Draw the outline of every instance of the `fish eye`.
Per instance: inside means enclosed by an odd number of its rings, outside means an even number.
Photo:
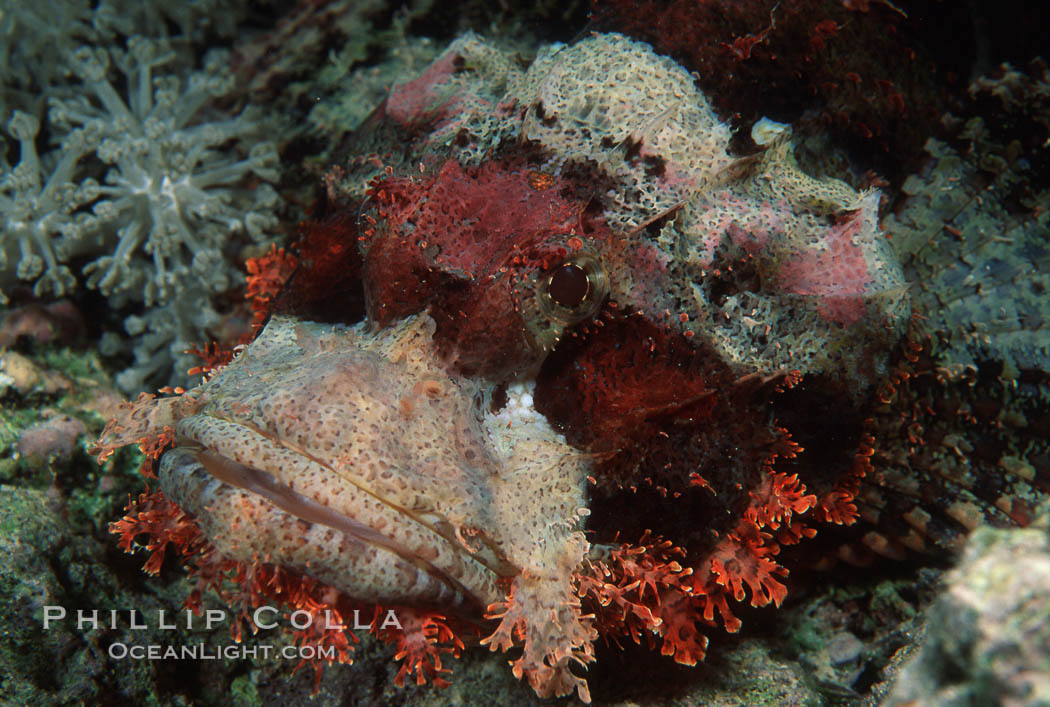
[[[557,268],[548,276],[546,285],[548,294],[555,304],[568,309],[573,309],[580,306],[586,299],[591,287],[587,272],[577,263],[569,262]]]
[[[528,339],[535,349],[543,351],[552,350],[568,328],[595,316],[609,293],[609,281],[603,264],[587,247],[575,251],[555,266],[534,275],[531,296],[524,298],[522,312]]]
[[[541,275],[537,295],[540,312],[552,323],[562,328],[574,325],[595,315],[609,292],[609,284],[605,270],[598,258],[586,250],[581,250],[574,253],[566,260]]]

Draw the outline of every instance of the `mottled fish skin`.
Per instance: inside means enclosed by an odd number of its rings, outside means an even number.
[[[161,486],[221,554],[248,566],[266,562],[318,580],[356,601],[439,610],[496,626],[482,643],[496,649],[523,648],[513,667],[542,696],[588,690],[567,666],[591,662],[595,638],[660,636],[663,653],[689,665],[703,658],[708,640],[696,628],[720,620],[730,632],[740,628],[729,601],[781,605],[788,571],[774,560],[782,546],[813,537],[817,524],[900,526],[907,549],[940,547],[941,527],[907,508],[945,486],[929,481],[915,494],[915,473],[886,469],[874,445],[900,427],[901,410],[872,410],[871,397],[888,375],[909,319],[908,287],[879,222],[880,193],[809,175],[796,163],[790,127],[765,121],[756,126],[759,153],[731,155],[730,132],[681,66],[620,35],[592,35],[570,46],[545,47],[526,70],[511,56],[471,34],[459,39],[418,79],[396,87],[354,147],[376,149],[334,170],[327,185],[335,216],[302,244],[304,256],[267,327],[232,362],[177,400],[141,404],[140,425],[120,438],[127,444],[171,428],[176,444],[160,462]],[[863,539],[871,551],[898,557],[897,540],[871,531]],[[358,289],[365,315],[337,295],[317,305],[316,294]],[[304,265],[351,249],[351,268]],[[581,519],[593,510],[593,542],[639,543],[590,547]],[[969,508],[940,504],[955,520],[974,517]],[[1039,479],[1003,456],[1004,469]],[[355,328],[309,321],[355,321]]]
[[[373,336],[362,328],[331,327],[275,316],[261,335],[230,364],[192,393],[200,407],[175,423],[177,447],[164,455],[160,469],[161,487],[168,496],[196,518],[210,541],[225,555],[244,562],[260,556],[315,577],[363,601],[450,607],[473,613],[504,597],[495,581],[528,570],[543,573],[546,559],[536,546],[555,545],[577,535],[576,510],[583,505],[583,457],[533,418],[516,431],[513,420],[484,415],[485,392],[478,384],[444,372],[430,349],[433,324],[427,317],[413,317]],[[533,488],[537,470],[562,474]]]

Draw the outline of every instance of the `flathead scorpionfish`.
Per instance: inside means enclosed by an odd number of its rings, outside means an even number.
[[[908,317],[900,270],[877,225],[878,194],[807,176],[794,161],[789,128],[765,122],[754,135],[764,149],[741,159],[729,154],[730,130],[714,114],[684,68],[617,34],[591,36],[571,46],[546,46],[529,66],[470,34],[458,40],[417,79],[397,87],[350,143],[373,157],[348,159],[328,182],[333,198],[347,214],[345,240],[304,258],[259,336],[198,387],[176,397],[142,400],[111,424],[99,447],[106,451],[144,439],[171,443],[159,461],[159,488],[201,545],[241,568],[275,567],[328,588],[310,599],[394,606],[474,627],[492,649],[523,648],[513,670],[543,695],[589,692],[571,666],[592,662],[598,634],[651,635],[682,663],[702,658],[706,641],[696,627],[721,621],[736,630],[728,601],[781,602],[784,570],[771,559],[779,547],[813,535],[799,518],[852,523],[856,465],[846,464],[841,482],[800,479],[773,466],[799,451],[764,407],[764,397],[809,375],[836,391],[863,389],[886,370],[885,355]],[[684,519],[666,523],[671,542],[645,535],[633,549],[608,535],[591,544],[588,508],[598,504],[632,530],[650,521],[609,498],[660,471],[663,492],[681,500]],[[347,264],[330,293],[354,290],[368,312],[362,322],[327,321],[300,304],[303,293],[324,290],[322,253],[340,251]],[[418,668],[444,633],[421,629],[395,640]],[[172,518],[131,510],[120,530],[159,534]]]

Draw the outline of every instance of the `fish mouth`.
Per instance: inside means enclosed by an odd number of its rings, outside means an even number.
[[[363,543],[381,547],[404,558],[413,557],[410,549],[367,525],[315,501],[278,482],[273,475],[265,471],[239,463],[210,449],[202,447],[191,451],[208,473],[222,482],[265,498],[273,505],[285,512],[309,523],[323,525],[339,531]],[[431,574],[441,574],[438,569],[420,557],[414,557]],[[447,576],[445,580],[454,586],[460,584]],[[456,587],[466,593],[466,588],[461,586]]]
[[[266,525],[281,524],[280,513],[315,528],[335,532],[352,555],[368,556],[389,567],[385,576],[396,574],[403,584],[378,581],[379,586],[367,585],[371,567],[345,572],[317,561],[285,562],[279,551],[260,552],[276,564],[287,565],[335,586],[352,598],[399,604],[431,604],[469,618],[480,618],[485,607],[504,598],[496,579],[517,574],[517,569],[488,552],[480,552],[458,539],[448,522],[431,518],[423,519],[351,482],[327,465],[241,423],[194,415],[178,422],[175,448],[166,453],[161,465],[161,489],[204,524],[206,536],[225,554],[241,555],[234,559],[245,559],[254,542],[253,531],[274,534],[272,528],[254,528],[238,521],[230,506],[247,500],[268,505]],[[238,461],[219,444],[206,444],[218,438],[230,438],[220,429],[201,436],[205,424],[210,431],[215,426],[235,426],[240,437],[254,435],[258,444],[296,454],[317,472],[334,475],[346,508],[356,504],[351,499],[360,497],[370,508],[371,525],[297,491],[295,481],[282,479],[279,467],[275,472]],[[230,535],[235,524],[239,539],[215,542]],[[227,508],[218,510],[220,497]]]

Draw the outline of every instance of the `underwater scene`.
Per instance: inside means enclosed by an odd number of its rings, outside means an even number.
[[[1050,59],[1040,5],[1007,0],[576,0],[515,3],[358,0],[0,1],[0,554],[0,704],[23,705],[817,705],[1050,706]]]

